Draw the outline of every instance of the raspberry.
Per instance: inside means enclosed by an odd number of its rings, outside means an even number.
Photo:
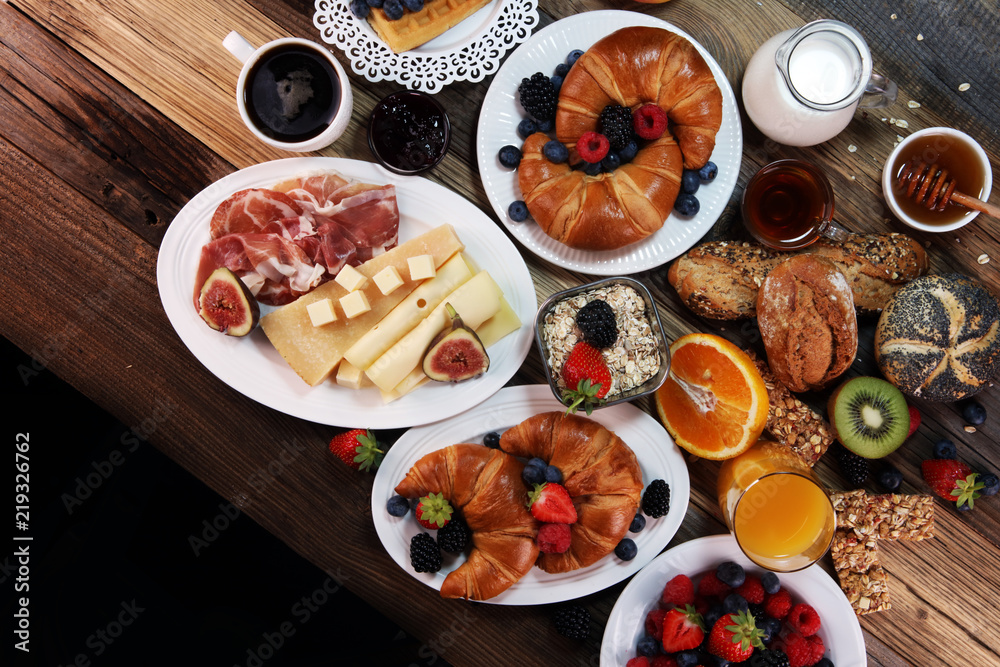
[[[747,573],[744,584],[738,587],[735,591],[744,598],[748,603],[758,605],[764,602],[765,592],[760,580],[756,575]]]
[[[633,126],[636,134],[643,139],[652,140],[658,139],[665,132],[667,125],[667,117],[662,108],[655,104],[645,104],[637,109],[633,115]]]
[[[783,620],[788,615],[792,608],[791,596],[786,589],[780,588],[778,592],[766,598],[764,602],[764,609],[766,614],[779,620]]]
[[[607,137],[596,132],[590,131],[585,133],[577,140],[576,149],[581,159],[589,163],[599,163],[607,154],[610,148],[610,144]]]
[[[814,665],[822,659],[823,659],[825,652],[825,647],[821,638],[817,635],[806,637],[812,649],[812,664]]]
[[[698,586],[698,594],[709,597],[721,598],[728,594],[733,589],[719,579],[714,571],[709,571],[700,580]]]
[[[620,105],[606,105],[598,118],[597,130],[608,138],[611,148],[616,151],[623,149],[631,139],[633,131],[632,111],[628,108]]]
[[[813,660],[813,644],[807,639],[797,632],[793,631],[783,637],[783,644],[782,649],[787,655],[790,667],[809,667],[814,664],[819,659]]]
[[[645,621],[645,629],[647,634],[657,638],[662,638],[662,632],[663,620],[666,613],[666,609],[652,609],[647,615]]]
[[[661,654],[652,657],[650,664],[650,667],[677,667],[677,662],[671,657]]]
[[[523,108],[534,118],[542,121],[554,119],[557,103],[557,98],[555,88],[550,78],[541,72],[537,72],[529,78],[524,78],[518,88],[519,99]]]
[[[692,580],[685,575],[679,574],[669,581],[664,588],[662,594],[662,604],[667,608],[677,606],[682,608],[690,604],[694,604],[694,586]]]
[[[564,553],[569,547],[571,539],[570,534],[570,526],[566,524],[546,523],[540,527],[536,541],[541,552],[546,553]]]
[[[617,341],[618,333],[615,314],[612,308],[605,300],[596,299],[587,303],[578,311],[575,320],[583,335],[583,339],[595,348],[601,349],[610,347]]]
[[[649,658],[642,656],[638,656],[627,660],[626,667],[651,667],[651,664]]]
[[[798,603],[791,610],[786,621],[792,628],[806,637],[809,637],[816,634],[820,628],[821,624],[820,618],[817,612],[810,605],[803,603]]]

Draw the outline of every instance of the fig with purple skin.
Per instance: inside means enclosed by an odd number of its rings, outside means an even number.
[[[451,327],[438,334],[431,342],[423,358],[422,368],[425,374],[432,380],[443,382],[459,382],[480,376],[488,370],[490,361],[484,346],[475,331],[465,325],[461,318],[449,302],[445,306],[451,321]]]
[[[249,334],[259,322],[259,307],[257,301],[243,282],[234,272],[224,266],[213,271],[202,287],[199,296],[199,315],[211,328],[227,335],[240,337]]]

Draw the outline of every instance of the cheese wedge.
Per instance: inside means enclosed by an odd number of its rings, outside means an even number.
[[[352,319],[345,319],[320,327],[313,327],[307,311],[309,304],[327,298],[336,303],[348,293],[342,286],[330,280],[311,292],[263,317],[260,323],[262,329],[276,349],[302,379],[312,387],[326,380],[342,359],[345,352],[417,287],[417,283],[407,282],[387,296],[371,285],[364,289],[372,309]],[[393,266],[403,275],[408,275],[407,258],[424,254],[433,255],[436,266],[441,266],[464,247],[451,225],[445,224],[405,242],[357,267],[358,271],[369,279],[388,266]]]

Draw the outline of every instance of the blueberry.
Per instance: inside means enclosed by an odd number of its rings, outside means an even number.
[[[483,442],[486,447],[493,449],[498,449],[500,445],[500,434],[496,432],[489,432],[484,435]]]
[[[700,204],[698,200],[694,195],[683,193],[678,195],[674,205],[674,210],[679,214],[685,216],[693,216],[697,214],[700,209]]]
[[[705,624],[706,630],[710,630],[718,619],[724,614],[720,605],[714,605],[704,614],[703,619]]]
[[[706,659],[704,663],[705,667],[729,667],[735,664],[730,661],[722,657],[721,657],[708,653],[704,655]]]
[[[524,139],[538,131],[538,127],[535,121],[529,118],[522,119],[517,127],[517,134],[523,139]]]
[[[660,653],[660,642],[654,637],[647,635],[637,642],[637,654],[641,656],[652,657]]]
[[[578,59],[582,56],[584,52],[579,49],[575,49],[569,53],[566,59],[566,64],[572,67]]]
[[[725,584],[733,588],[737,588],[745,582],[745,572],[742,566],[732,561],[724,561],[717,566],[716,573],[717,578]]]
[[[777,575],[771,571],[767,571],[760,575],[760,581],[766,594],[776,594],[780,588],[780,581]]]
[[[627,163],[634,159],[638,151],[638,147],[636,141],[630,141],[624,148],[619,151],[619,157],[622,163]]]
[[[973,509],[973,506],[967,503],[963,503],[962,505],[956,505],[956,509],[959,511],[969,511]]]
[[[781,632],[782,626],[782,622],[772,617],[766,616],[757,623],[757,626],[763,630],[766,636],[763,639],[764,643],[768,643],[776,637]]]
[[[399,495],[394,495],[387,501],[386,508],[387,512],[392,516],[399,517],[405,516],[409,511],[410,507],[408,499]]]
[[[968,424],[975,425],[982,425],[986,420],[986,410],[981,404],[975,401],[967,401],[962,407],[962,416]]]
[[[544,468],[544,480],[549,483],[561,484],[563,480],[563,476],[560,469],[557,466],[549,465]]]
[[[522,222],[528,218],[528,210],[524,201],[522,200],[516,200],[509,205],[508,210],[508,214],[512,221],[517,222]]]
[[[943,439],[933,444],[933,456],[937,459],[957,459],[957,449],[953,442],[947,439]]]
[[[723,601],[723,612],[728,614],[747,610],[749,607],[747,600],[737,593],[730,593]]]
[[[698,172],[699,178],[703,181],[711,181],[715,179],[718,174],[718,167],[714,162],[708,161]]]
[[[351,10],[358,19],[365,19],[369,15],[370,7],[366,0],[351,0],[350,5]]]
[[[558,94],[559,90],[560,90],[564,80],[562,76],[555,75],[550,78],[556,94]]]
[[[570,65],[565,63],[561,63],[556,66],[554,73],[557,76],[564,78],[570,69]]]
[[[634,541],[629,538],[623,538],[615,548],[615,553],[618,558],[624,561],[631,561],[637,554],[637,547]]]
[[[1000,479],[996,474],[990,473],[984,473],[979,476],[979,481],[983,483],[983,487],[980,492],[982,496],[989,496],[996,495],[1000,487]]]
[[[539,457],[533,457],[525,464],[528,466],[535,466],[540,467],[543,469],[548,466],[547,462]]]
[[[385,0],[367,0],[367,4],[372,8],[382,8]]]
[[[829,659],[824,657],[815,663],[813,667],[834,667],[834,663]]]
[[[389,20],[395,21],[401,19],[404,13],[404,9],[400,0],[384,0],[383,10]]]
[[[618,152],[610,151],[601,162],[602,169],[607,172],[612,172],[620,166],[621,162]]]
[[[641,512],[638,512],[631,523],[629,528],[629,532],[635,533],[639,533],[644,529],[646,524],[646,520],[644,516]]]
[[[408,10],[412,12],[418,12],[422,10],[424,6],[424,0],[402,0],[403,6]]]
[[[681,186],[681,192],[688,194],[695,194],[699,188],[701,181],[698,172],[684,169],[682,173]]]
[[[552,119],[542,120],[536,120],[537,124],[537,131],[545,133],[551,132],[554,128],[554,122]]]
[[[522,158],[522,153],[518,147],[511,145],[505,145],[498,151],[498,158],[502,166],[511,169],[517,168]]]
[[[544,467],[528,465],[522,470],[522,479],[528,488],[532,488],[536,484],[540,484],[544,483]]]
[[[569,151],[563,143],[555,140],[550,140],[544,144],[542,152],[545,158],[551,162],[558,164],[567,161],[569,156]]]
[[[896,491],[901,485],[903,477],[901,472],[892,465],[886,464],[885,468],[880,472],[878,480],[880,485],[886,490],[890,492]]]
[[[600,162],[596,163],[583,162],[581,168],[584,173],[590,176],[596,176],[602,172],[602,166]]]

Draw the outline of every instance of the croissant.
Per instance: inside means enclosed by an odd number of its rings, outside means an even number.
[[[591,177],[564,164],[550,164],[541,154],[545,135],[530,135],[525,144],[519,171],[519,183],[525,203],[535,221],[551,237],[574,248],[590,250],[615,249],[640,240],[659,229],[668,216],[679,191],[682,168],[699,169],[710,158],[722,119],[722,95],[709,66],[689,40],[662,28],[628,26],[600,40],[583,54],[566,76],[560,90],[555,123],[557,139],[572,148],[584,132],[596,130],[600,113],[609,104],[620,104],[634,110],[646,103],[656,103],[668,114],[669,130],[664,136],[641,147],[634,160],[614,170]]]
[[[463,517],[471,532],[472,548],[467,560],[445,578],[440,591],[442,597],[481,600],[492,598],[507,589],[531,569],[538,555],[535,539],[539,524],[525,507],[527,491],[521,479],[523,463],[501,451],[474,444],[457,444],[425,455],[415,463],[395,489],[396,493],[409,498],[421,497],[429,493],[441,493]]]
[[[540,553],[537,564],[543,571],[551,573],[566,572],[591,565],[611,552],[625,535],[638,509],[643,488],[642,475],[634,453],[618,436],[597,422],[587,418],[558,411],[536,415],[505,431],[500,438],[500,448],[511,455],[525,457],[539,457],[560,469],[563,475],[563,484],[572,498],[578,514],[578,521],[571,526],[570,548],[564,553]]]

